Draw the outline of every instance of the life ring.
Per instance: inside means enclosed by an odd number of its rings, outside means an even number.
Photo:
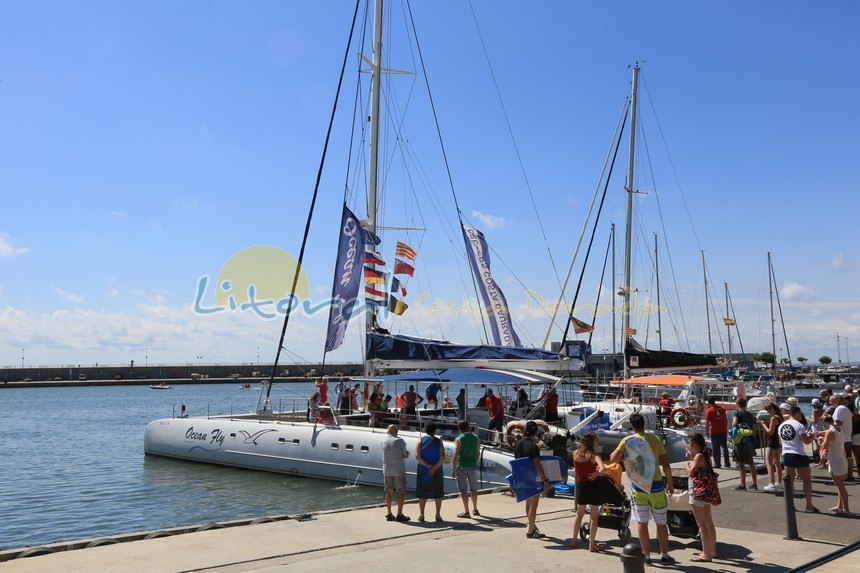
[[[505,439],[507,444],[512,448],[514,448],[518,439],[523,435],[526,422],[527,421],[515,420],[507,423],[505,430]],[[549,431],[549,426],[544,420],[534,420],[539,428],[539,433],[545,433]]]
[[[677,408],[671,412],[670,417],[670,421],[671,425],[675,428],[682,429],[688,427],[691,423],[691,419],[685,408]]]

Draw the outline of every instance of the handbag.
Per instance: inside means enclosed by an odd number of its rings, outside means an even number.
[[[721,501],[718,484],[718,474],[714,472],[709,460],[705,468],[698,469],[692,473],[691,479],[692,483],[693,497],[697,500],[707,503],[714,506],[720,505]]]

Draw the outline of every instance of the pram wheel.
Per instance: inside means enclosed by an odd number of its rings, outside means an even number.
[[[618,530],[618,537],[621,542],[626,545],[632,538],[631,530],[628,528]]]
[[[590,524],[585,524],[580,527],[579,536],[583,542],[588,543],[590,536]]]

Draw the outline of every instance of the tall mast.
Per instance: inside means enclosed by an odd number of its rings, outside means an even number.
[[[707,324],[708,342],[708,353],[712,354],[712,340],[710,328],[710,319],[707,275],[704,252],[702,249],[701,253],[704,281],[704,285],[705,307]]]
[[[370,124],[369,157],[367,203],[367,219],[364,225],[366,229],[375,234],[377,225],[377,207],[379,148],[379,124],[382,58],[383,0],[376,0],[374,10],[374,22],[372,50],[370,100],[371,105]],[[371,332],[376,325],[376,306],[368,305],[366,316],[366,332]],[[369,376],[373,375],[373,369],[369,361],[365,361],[365,375]]]
[[[836,337],[837,339],[837,350],[838,364],[840,364],[840,366],[842,361],[841,358],[841,345],[840,338],[837,331]]]
[[[611,223],[611,230],[612,254],[612,284],[611,289],[612,294],[616,292],[616,285],[615,281],[616,277],[616,266],[615,223]],[[613,364],[613,370],[614,372],[615,357],[617,354],[616,329],[617,331],[616,312],[616,305],[612,304],[612,342]]]
[[[728,344],[728,363],[731,363],[732,359],[732,349],[731,332],[731,326],[726,319],[726,324]],[[731,318],[730,314],[729,305],[729,297],[728,286],[727,282],[724,282],[725,295],[726,305],[726,317],[727,319]]]
[[[657,329],[659,345],[659,350],[663,351],[661,314],[660,295],[659,267],[658,258],[658,251],[657,234],[654,232],[654,254],[656,274],[656,288],[657,310],[658,329]]]
[[[771,253],[767,252],[768,267],[769,287],[770,305],[771,327],[772,349],[772,353],[774,357],[777,357],[776,353],[775,336],[775,323],[773,303],[773,278],[771,257]]]
[[[639,65],[637,61],[633,66],[631,97],[630,138],[627,179],[626,185],[627,197],[625,250],[625,276],[623,296],[624,300],[623,315],[623,335],[624,347],[623,351],[624,363],[624,379],[629,379],[629,368],[627,358],[627,342],[630,338],[631,286],[632,233],[634,181],[635,141],[637,113],[637,96]]]

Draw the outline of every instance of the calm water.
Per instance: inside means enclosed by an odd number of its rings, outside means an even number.
[[[0,391],[0,531],[0,550],[58,541],[188,525],[228,519],[338,508],[385,501],[383,492],[377,488],[359,487],[337,489],[344,484],[143,456],[143,432],[148,421],[168,416],[184,401],[192,415],[205,414],[208,403],[212,414],[253,411],[259,390],[239,390],[236,383],[212,385],[179,385],[168,391],[151,390],[147,386],[8,389]],[[289,400],[306,397],[312,389],[310,384],[291,384],[272,392],[273,397]]]

